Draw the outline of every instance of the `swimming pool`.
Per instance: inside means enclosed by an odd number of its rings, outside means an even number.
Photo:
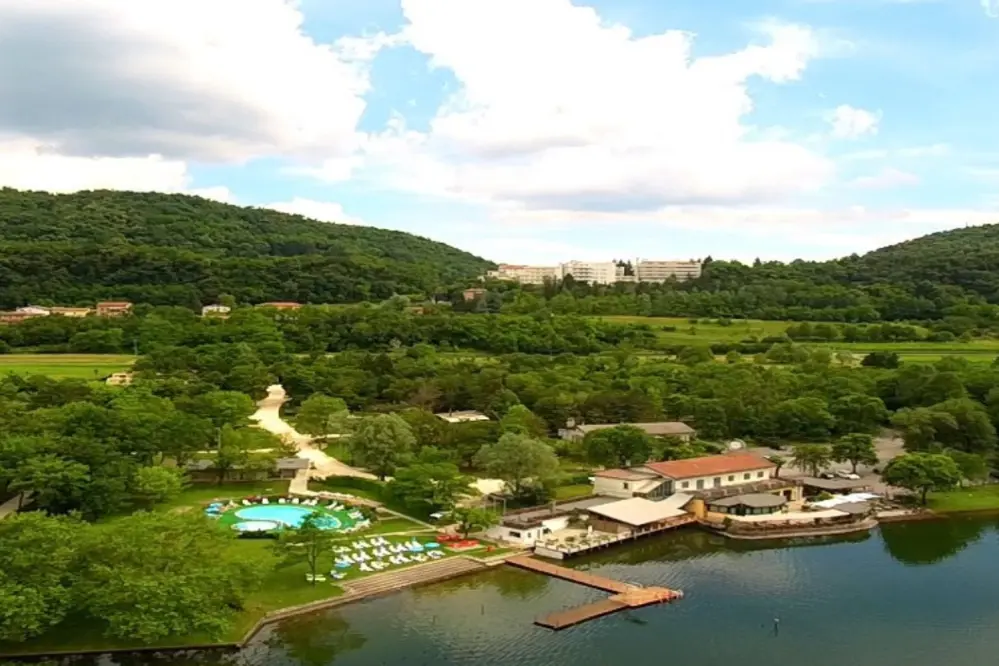
[[[316,509],[291,505],[257,505],[239,509],[235,514],[238,518],[249,521],[269,521],[282,524],[291,527],[297,527]],[[324,513],[317,523],[321,529],[338,529],[342,528],[342,523],[338,518]]]

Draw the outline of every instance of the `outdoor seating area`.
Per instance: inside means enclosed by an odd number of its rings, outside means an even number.
[[[352,573],[372,573],[397,567],[437,560],[447,557],[438,541],[420,541],[413,536],[403,541],[397,541],[377,536],[366,540],[362,539],[334,547],[334,566],[329,575],[335,580],[342,580],[349,577]]]

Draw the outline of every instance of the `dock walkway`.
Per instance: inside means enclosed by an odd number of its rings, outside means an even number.
[[[613,593],[610,597],[599,601],[550,614],[534,621],[540,626],[555,630],[559,630],[622,610],[647,606],[671,601],[682,598],[682,591],[659,587],[644,587],[623,582],[586,572],[578,571],[526,556],[518,556],[507,559],[508,565],[572,582],[589,587]]]

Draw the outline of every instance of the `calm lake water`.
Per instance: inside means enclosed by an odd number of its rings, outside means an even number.
[[[684,589],[687,597],[673,604],[617,614],[556,633],[532,625],[538,615],[601,598],[604,593],[508,568],[288,621],[269,630],[240,654],[225,659],[209,655],[175,656],[154,661],[166,664],[235,664],[251,666],[433,666],[442,665],[497,666],[636,666],[672,663],[753,666],[978,666],[999,660],[999,522],[995,517],[889,525],[862,538],[758,543],[732,542],[693,528],[571,563],[626,581]],[[120,663],[154,663],[150,657]]]

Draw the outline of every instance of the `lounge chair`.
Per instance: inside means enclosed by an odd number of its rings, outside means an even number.
[[[439,559],[445,556],[444,555],[441,551],[431,551],[426,555],[432,559]]]
[[[291,499],[291,503],[296,505],[300,504],[300,502],[299,498],[295,497]]]
[[[428,560],[427,556],[423,554],[419,554],[411,556],[414,561],[419,562],[424,562]]]
[[[306,578],[307,582],[325,582],[327,578],[323,575],[319,574],[314,575],[310,574],[306,574]]]
[[[242,500],[242,505],[246,506],[250,506],[252,503],[245,499]]]
[[[331,572],[331,576],[336,580],[341,580],[345,578],[347,574],[340,572]]]

